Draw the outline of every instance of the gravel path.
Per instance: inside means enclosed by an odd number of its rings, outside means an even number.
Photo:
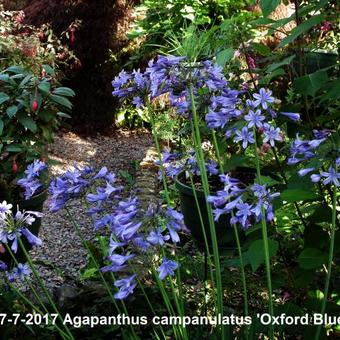
[[[57,136],[54,143],[51,147],[50,156],[57,164],[51,167],[52,176],[58,174],[72,167],[74,162],[84,165],[91,165],[97,168],[105,166],[111,171],[117,172],[120,170],[129,171],[129,173],[136,174],[136,166],[143,158],[152,144],[150,134],[145,131],[132,131],[118,130],[111,136],[101,136],[84,138],[68,132]],[[43,241],[43,245],[31,251],[34,262],[38,264],[39,271],[47,286],[52,289],[66,283],[71,285],[78,279],[79,271],[86,263],[86,253],[77,234],[65,211],[52,214],[48,212],[45,205],[45,215],[42,222],[41,231],[39,235]],[[83,215],[83,210],[79,200],[74,200],[70,206],[73,215],[81,227],[83,233],[87,239],[94,238],[94,233],[91,226]]]

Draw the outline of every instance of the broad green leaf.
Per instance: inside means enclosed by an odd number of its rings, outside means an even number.
[[[3,132],[4,124],[3,120],[0,118],[0,136],[1,136]]]
[[[85,280],[88,279],[95,278],[98,271],[97,268],[88,268],[90,269],[86,269],[82,274],[81,272],[81,278]]]
[[[280,62],[271,64],[267,67],[266,72],[270,73],[271,72],[282,66],[287,65],[289,65],[295,57],[295,54],[284,59]]]
[[[328,76],[326,71],[321,70],[311,74],[297,78],[293,81],[293,86],[295,90],[299,93],[303,95],[309,95],[314,96],[318,90],[322,88],[324,84],[328,81]]]
[[[8,145],[5,149],[5,151],[10,152],[21,152],[23,148],[22,147],[21,145],[17,144],[10,144],[12,145]]]
[[[46,72],[48,74],[51,76],[55,76],[55,72],[53,68],[51,66],[47,65],[42,65],[43,68]]]
[[[315,209],[315,210],[312,215],[308,217],[308,220],[314,222],[314,223],[327,222],[331,223],[332,215],[332,210],[328,205],[324,204]]]
[[[52,94],[50,97],[52,101],[61,105],[69,109],[73,108],[72,107],[72,104],[68,99],[58,95]]]
[[[248,251],[249,255],[249,260],[253,271],[255,272],[259,267],[259,266],[265,262],[264,248],[264,244],[262,239],[261,239],[254,241],[250,246]],[[274,256],[277,252],[279,246],[277,241],[268,238],[269,256],[270,258]]]
[[[0,74],[0,81],[7,82],[8,82],[9,78],[9,75],[7,74]]]
[[[321,102],[323,102],[326,100],[335,100],[339,98],[340,96],[340,78],[328,83],[323,89],[324,90],[326,90],[326,93],[322,95]]]
[[[6,110],[6,112],[9,118],[11,118],[15,116],[18,110],[18,107],[15,105],[13,105],[9,107]]]
[[[269,84],[272,79],[278,76],[283,75],[285,74],[285,70],[281,68],[279,68],[265,76],[261,79],[260,78],[259,84],[261,85],[265,85]]]
[[[71,116],[66,113],[62,112],[57,112],[57,115],[64,118],[70,118],[68,119],[73,118]]]
[[[27,74],[29,75],[25,76],[25,78],[20,82],[19,87],[20,88],[24,87],[32,78],[32,75],[31,74]]]
[[[2,92],[0,92],[0,104],[1,104],[9,100],[10,98],[6,93]]]
[[[300,254],[298,258],[298,262],[301,268],[306,269],[320,268],[327,260],[327,254],[326,254],[315,248],[305,248]]]
[[[271,24],[275,22],[274,20],[269,18],[262,17],[257,19],[256,19],[252,21],[251,20],[251,25],[266,25]]]
[[[7,72],[11,72],[17,74],[22,74],[23,78],[25,73],[26,73],[23,67],[19,66],[11,66],[6,69]]]
[[[40,118],[46,122],[49,122],[55,118],[55,114],[53,112],[44,110],[39,110],[38,114]]]
[[[266,45],[262,43],[252,43],[252,46],[254,50],[258,53],[263,56],[269,56],[272,52],[270,48]]]
[[[303,22],[292,30],[288,36],[281,40],[280,44],[277,46],[281,47],[285,46],[291,43],[292,42],[302,34],[306,32],[316,25],[320,23],[325,20],[325,18],[324,14],[320,14],[315,16],[314,16]]]
[[[296,202],[301,201],[315,199],[319,197],[312,191],[308,191],[301,189],[287,189],[283,191],[280,196],[281,197],[283,201],[292,202]]]
[[[264,17],[266,17],[275,10],[278,5],[280,4],[281,0],[260,0],[260,7]]]
[[[29,101],[21,99],[16,99],[16,101],[24,107],[28,109],[30,109],[30,105]]]
[[[38,87],[40,91],[44,93],[48,93],[50,90],[50,86],[51,86],[49,82],[47,81],[43,81],[39,83]]]
[[[62,96],[66,96],[71,97],[75,96],[75,92],[71,89],[66,87],[60,87],[53,90],[53,92],[54,94]]]
[[[35,122],[31,117],[27,116],[20,116],[22,117],[18,117],[18,121],[26,128],[32,132],[35,133],[37,130],[37,126]]]
[[[227,49],[220,51],[216,56],[216,60],[217,64],[223,67],[224,67],[227,62],[231,60],[234,54],[234,49],[232,48],[227,48]]]

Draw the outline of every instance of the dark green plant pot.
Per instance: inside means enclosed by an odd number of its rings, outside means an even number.
[[[44,203],[47,198],[47,189],[37,195],[32,197],[31,199],[25,200],[16,201],[14,200],[10,202],[13,206],[12,212],[15,214],[19,208],[20,211],[31,211],[42,212]],[[36,236],[38,236],[40,230],[41,224],[41,218],[36,218],[36,219],[29,228],[30,232]],[[0,255],[0,261],[2,261],[9,265],[14,262],[10,255],[7,251]],[[18,262],[26,262],[25,256],[23,252],[18,245],[18,250],[16,254],[16,258]],[[29,251],[32,247],[25,237],[21,237],[22,240],[27,251]],[[8,244],[11,246],[11,243]]]
[[[208,214],[206,203],[206,199],[203,191],[195,189],[199,207],[198,209],[195,199],[193,188],[183,183],[183,181],[185,174],[181,173],[175,178],[175,185],[179,193],[181,210],[184,217],[185,224],[191,232],[193,238],[200,249],[204,250],[205,246],[204,235],[199,215],[199,210],[201,213],[205,232],[209,248],[212,248],[212,244],[211,237]],[[236,249],[237,247],[234,230],[229,221],[231,217],[228,213],[220,216],[218,222],[215,222],[215,230],[219,249],[227,250],[232,249]],[[241,243],[245,237],[244,231],[239,227],[239,235]]]

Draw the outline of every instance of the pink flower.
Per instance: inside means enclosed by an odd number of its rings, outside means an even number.
[[[252,69],[256,68],[255,60],[250,56],[248,56],[247,59],[247,63],[250,69]]]
[[[326,21],[322,24],[321,29],[321,31],[326,32],[327,32],[333,29],[332,24],[331,22],[327,21]]]

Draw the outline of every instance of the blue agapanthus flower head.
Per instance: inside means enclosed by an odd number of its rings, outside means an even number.
[[[18,210],[13,217],[12,211],[7,208],[11,205],[7,205],[5,200],[2,205],[6,206],[6,210],[2,213],[0,213],[0,244],[7,244],[11,243],[11,250],[15,253],[17,253],[18,247],[18,238],[23,235],[32,246],[39,246],[42,244],[42,240],[36,236],[32,234],[29,229],[31,225],[35,222],[36,218],[40,218],[44,215],[41,212],[27,211],[22,212]]]
[[[24,172],[25,176],[17,181],[17,184],[24,189],[24,196],[27,201],[29,199],[41,189],[43,188],[43,184],[39,177],[40,177],[42,173],[46,170],[47,166],[46,163],[39,160],[34,160],[33,163],[29,164]]]
[[[162,262],[162,263],[157,270],[159,274],[159,278],[162,280],[168,276],[172,276],[174,275],[174,271],[178,268],[178,263],[174,262],[176,261],[169,260],[165,257],[163,257]]]
[[[19,262],[15,268],[13,268],[11,272],[7,272],[7,277],[10,282],[14,282],[16,280],[24,281],[28,277],[29,277],[32,272],[32,271],[28,263],[23,264]]]
[[[136,279],[136,275],[135,274],[126,278],[118,280],[115,281],[114,285],[119,288],[119,292],[115,293],[114,298],[120,300],[126,299],[129,295],[133,293],[134,290],[137,285]]]

